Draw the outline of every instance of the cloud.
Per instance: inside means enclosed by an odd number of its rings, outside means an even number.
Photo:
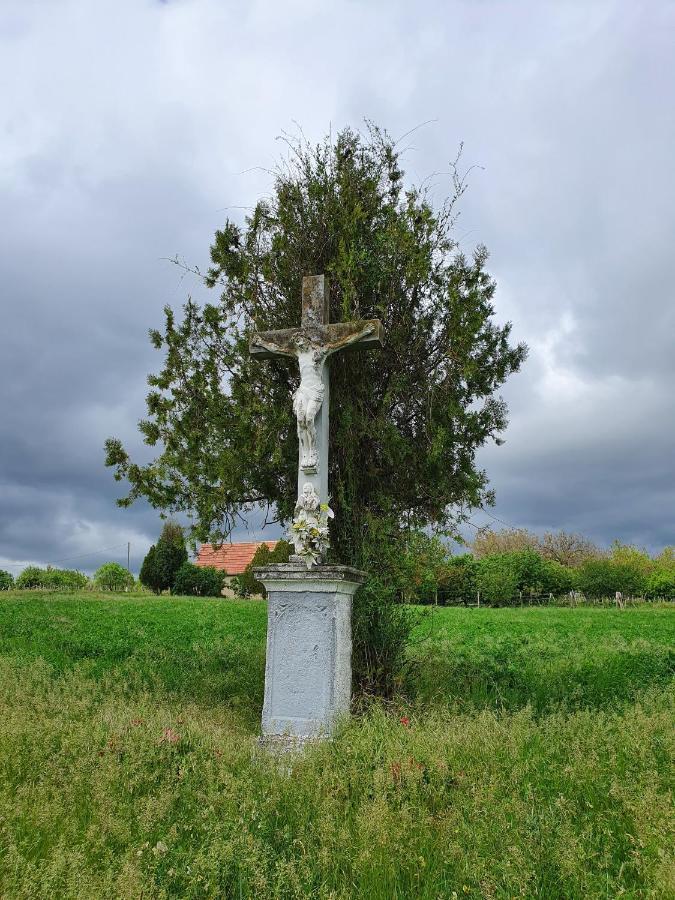
[[[103,466],[102,441],[112,433],[143,454],[135,423],[144,413],[145,378],[159,363],[146,338],[166,302],[176,306],[203,289],[165,261],[176,253],[203,267],[214,230],[270,190],[269,170],[284,149],[275,137],[298,122],[311,140],[368,116],[400,136],[430,119],[401,142],[410,178],[430,178],[437,199],[448,190],[447,166],[463,140],[466,166],[475,164],[456,233],[465,249],[486,242],[499,285],[496,314],[533,348],[524,370],[503,389],[513,413],[504,448],[487,447],[479,454],[497,492],[496,516],[519,526],[578,529],[605,543],[618,536],[657,548],[672,540],[674,422],[673,367],[675,186],[670,157],[675,131],[669,36],[675,21],[672,4],[437,2],[232,3],[204,0],[35,3],[15,0],[0,10],[0,76],[9,89],[0,98],[0,192],[7,239],[0,266],[2,328],[0,332],[0,565],[74,557],[131,540],[136,563],[159,530],[158,514],[144,505],[121,511],[113,504],[121,489]],[[96,555],[78,560],[89,570],[101,560]]]

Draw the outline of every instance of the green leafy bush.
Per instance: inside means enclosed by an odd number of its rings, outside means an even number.
[[[88,583],[88,577],[77,570],[54,569],[49,567],[45,569],[35,566],[28,566],[16,579],[15,586],[20,589],[39,588],[45,588],[75,590],[84,588]]]
[[[481,565],[478,570],[476,586],[483,601],[498,606],[509,605],[518,596],[518,584],[515,572],[504,565]],[[491,560],[489,556],[480,562]]]
[[[97,588],[108,591],[124,591],[132,588],[134,584],[134,578],[128,570],[118,563],[114,562],[109,562],[100,566],[94,576],[94,583]]]
[[[505,605],[511,603],[520,603],[522,599],[552,596],[556,597],[567,593],[576,586],[577,578],[575,571],[551,559],[545,559],[537,552],[531,549],[487,556],[477,562],[477,572],[476,585],[481,592],[481,600],[498,605]]]
[[[662,599],[675,600],[675,570],[669,569],[655,572],[648,576],[646,582],[646,595],[651,599]]]
[[[647,576],[641,571],[640,567],[629,562],[616,562],[611,559],[588,560],[580,567],[578,575],[578,586],[584,595],[590,598],[598,598],[613,597],[617,591],[627,596],[638,596],[644,594],[647,584]]]
[[[561,564],[554,560],[543,559],[543,564],[538,574],[539,578],[540,593],[544,595],[552,594],[555,597],[559,597],[575,589],[578,581],[576,572],[577,570]]]
[[[477,596],[477,578],[478,566],[477,561],[472,554],[467,553],[450,558],[447,563],[439,589],[441,601],[445,605],[472,602]]]
[[[157,544],[151,547],[143,562],[139,576],[142,584],[158,594],[165,590],[170,590],[173,586],[178,571],[183,564],[189,560],[182,528],[174,522],[167,522],[164,526]]]
[[[8,572],[4,570],[0,570],[0,591],[5,591],[11,589],[14,585],[14,579],[12,575]]]
[[[178,570],[171,593],[178,595],[210,596],[215,597],[221,596],[226,574],[213,567],[200,567],[186,561]]]

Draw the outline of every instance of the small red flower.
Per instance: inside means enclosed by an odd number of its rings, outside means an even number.
[[[410,725],[410,721],[409,717],[405,716],[404,716],[400,718],[400,723],[405,727],[409,727]]]

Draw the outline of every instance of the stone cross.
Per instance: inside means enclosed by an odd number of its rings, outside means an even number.
[[[300,373],[300,383],[293,397],[293,409],[297,419],[297,428],[300,448],[298,470],[298,506],[307,506],[309,496],[315,496],[320,504],[328,504],[329,369],[326,361],[334,353],[344,349],[363,349],[382,346],[382,326],[380,320],[362,320],[355,322],[329,324],[329,292],[324,274],[302,277],[302,327],[254,333],[250,341],[250,354],[259,359],[281,357],[298,359]]]
[[[381,346],[382,326],[378,320],[329,324],[329,297],[324,275],[302,278],[302,327],[253,333],[250,344],[251,355],[260,359],[281,357],[298,359],[300,381],[292,399],[299,440],[298,495],[292,532],[296,553],[288,563],[273,564],[254,570],[268,591],[268,617],[265,692],[262,720],[262,744],[286,750],[330,734],[338,718],[349,714],[351,690],[351,598],[368,576],[364,573],[346,566],[323,564],[328,544],[328,475],[329,357],[340,350]]]

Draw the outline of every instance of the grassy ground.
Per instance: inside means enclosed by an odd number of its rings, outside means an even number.
[[[26,596],[8,594],[0,602],[0,898],[273,897],[529,897],[675,897],[671,799],[674,708],[671,685],[675,639],[675,612],[665,608],[600,609],[436,610],[421,624],[415,651],[420,663],[400,705],[375,708],[345,726],[334,742],[308,751],[288,772],[255,750],[263,688],[265,604],[209,600]]]

